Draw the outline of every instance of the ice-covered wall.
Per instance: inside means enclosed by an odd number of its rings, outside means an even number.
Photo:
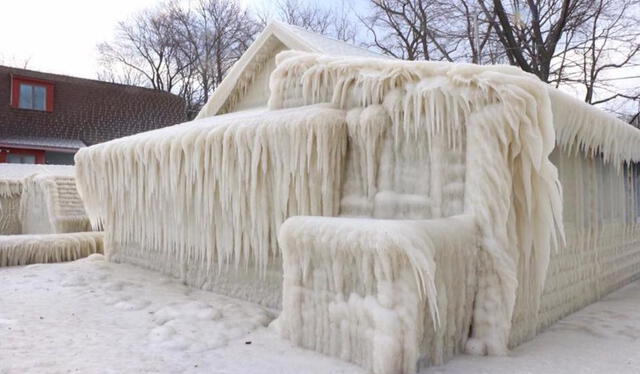
[[[106,233],[107,255],[111,260],[131,262],[173,274],[190,284],[258,302],[273,308],[280,308],[282,277],[280,253],[276,244],[277,230],[284,219],[294,215],[316,215],[333,216],[338,214],[347,127],[344,112],[322,106],[260,113],[238,113],[213,117],[120,139],[83,149],[76,156],[78,187],[94,223],[102,222]]]
[[[286,46],[273,37],[267,41],[265,48],[266,52],[255,57],[255,62],[249,65],[249,68],[244,71],[224,106],[220,109],[220,114],[245,110],[260,107],[266,107],[269,96],[269,77],[271,72],[275,67],[275,56],[280,52],[286,49]]]
[[[91,254],[103,252],[103,233],[99,232],[82,232],[78,233],[53,234],[37,235],[12,235],[0,236],[0,267],[7,266],[20,266],[37,263],[44,263],[70,261],[85,257]]]
[[[531,312],[522,311],[514,316],[511,345],[515,345],[530,338],[536,333],[561,318],[593,302],[640,277],[640,168],[637,163],[621,163],[605,162],[602,155],[587,155],[582,151],[569,153],[559,148],[554,151],[551,159],[557,167],[564,192],[564,219],[566,235],[566,245],[561,247],[551,255],[546,283],[541,302],[536,329],[527,333],[521,328],[526,320],[531,318]]]
[[[457,204],[460,197],[464,198],[465,211],[475,215],[480,226],[481,250],[478,255],[478,288],[467,351],[479,354],[504,354],[508,348],[530,338],[550,323],[638,277],[640,273],[640,244],[635,222],[637,187],[630,162],[640,160],[640,134],[637,130],[606,114],[542,84],[532,77],[511,68],[344,59],[290,52],[278,55],[278,67],[272,75],[270,108],[295,107],[325,101],[348,111],[350,141],[341,213],[375,217],[370,197],[379,193],[374,181],[384,168],[385,153],[379,142],[388,128],[399,137],[394,140],[419,139],[413,147],[399,145],[387,153],[396,158],[404,153],[410,155],[402,167],[415,163],[421,166],[418,177],[400,184],[412,190],[405,214],[390,214],[395,219],[449,216],[459,211],[437,211],[438,203]],[[465,179],[458,178],[448,189],[439,168],[445,170],[466,169]],[[592,222],[589,228],[575,228],[571,216],[577,208],[582,221]],[[548,157],[557,142],[558,146],[554,160],[560,171],[560,177]],[[460,149],[465,161],[460,163],[460,155],[443,158],[440,154]],[[390,118],[385,125],[372,126],[371,118]],[[591,176],[575,183],[576,171]],[[401,195],[391,195],[396,207],[403,200]],[[568,240],[563,244],[564,221],[567,225]],[[566,200],[562,200],[559,181],[565,187]],[[460,191],[443,199],[442,191]],[[359,363],[359,355],[342,357]],[[574,200],[572,195],[589,196],[587,200]],[[561,204],[567,209],[563,222]],[[377,183],[393,179],[388,175]]]

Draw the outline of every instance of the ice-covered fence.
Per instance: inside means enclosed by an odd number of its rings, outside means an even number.
[[[21,210],[22,234],[37,234],[60,233],[91,231],[91,226],[82,201],[78,195],[74,176],[68,176],[37,174],[26,178],[22,181]]]
[[[10,235],[0,236],[0,267],[25,265],[37,263],[46,263],[67,261],[71,261],[82,258],[94,253],[103,253],[103,236],[102,232],[82,232],[78,233],[51,234],[41,235]]]
[[[277,244],[277,229],[286,218],[293,215],[338,215],[343,158],[346,148],[346,125],[343,111],[317,106],[308,108],[266,112],[229,114],[191,122],[112,141],[80,150],[76,156],[77,184],[93,222],[102,222],[106,233],[107,256],[114,261],[125,261],[160,270],[178,277],[190,284],[261,303],[274,308],[280,308],[282,278],[280,253]]]
[[[89,221],[75,186],[74,177],[74,170],[72,166],[52,165],[8,164],[0,164],[0,235],[24,234],[42,234],[87,231],[90,227]]]
[[[3,178],[0,182],[0,235],[6,235],[19,234],[21,231],[21,225],[19,213],[20,211],[20,198],[22,190],[22,183],[18,180],[7,178]]]
[[[279,241],[283,251],[284,281],[283,310],[277,323],[283,335],[299,345],[364,366],[375,374],[396,373],[413,373],[421,366],[441,363],[463,349],[468,337],[477,285],[477,234],[473,216],[455,216],[436,220],[387,220],[348,218],[294,217],[286,221],[280,230]]]

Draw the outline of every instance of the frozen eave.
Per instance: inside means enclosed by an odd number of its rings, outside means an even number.
[[[550,88],[549,92],[554,118],[554,123],[557,144],[569,153],[582,151],[591,156],[602,155],[605,162],[612,162],[618,165],[624,162],[640,162],[640,130],[610,114],[566,94],[556,89]]]

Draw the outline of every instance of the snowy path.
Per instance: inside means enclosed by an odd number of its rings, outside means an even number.
[[[114,264],[103,261],[101,255],[94,255],[86,259],[69,263],[0,268],[0,374],[47,373],[313,373],[363,373],[357,367],[308,351],[293,347],[286,341],[277,338],[274,332],[264,327],[272,318],[269,312],[255,305],[207,292],[191,289],[157,273],[124,264]]]
[[[293,347],[265,327],[272,317],[269,312],[252,304],[202,291],[190,289],[159,274],[127,265],[106,263],[99,254],[87,259],[69,263],[0,268],[0,374],[21,373],[262,373],[364,373],[360,368],[325,356]],[[422,374],[449,373],[640,373],[640,282],[636,282],[556,324],[537,338],[513,351],[509,357],[482,357],[460,356],[443,366],[426,369]]]
[[[508,357],[486,357],[460,356],[441,367],[432,368],[420,374],[451,374],[510,374],[514,373],[531,374],[563,373],[570,374],[640,374],[640,281],[636,281],[593,304],[561,320],[530,341],[514,349]]]

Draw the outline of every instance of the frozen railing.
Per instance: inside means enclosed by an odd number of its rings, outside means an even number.
[[[40,235],[0,235],[0,267],[25,265],[37,263],[47,263],[67,261],[71,261],[79,259],[95,253],[103,253],[103,232],[80,232],[78,233],[50,234]]]
[[[476,272],[477,238],[474,218],[468,214],[433,220],[388,220],[320,217],[293,217],[284,222],[279,232],[279,243],[283,252],[283,309],[277,324],[282,335],[298,345],[353,362],[375,373],[412,373],[422,366],[441,363],[463,349],[469,335],[477,278]]]

